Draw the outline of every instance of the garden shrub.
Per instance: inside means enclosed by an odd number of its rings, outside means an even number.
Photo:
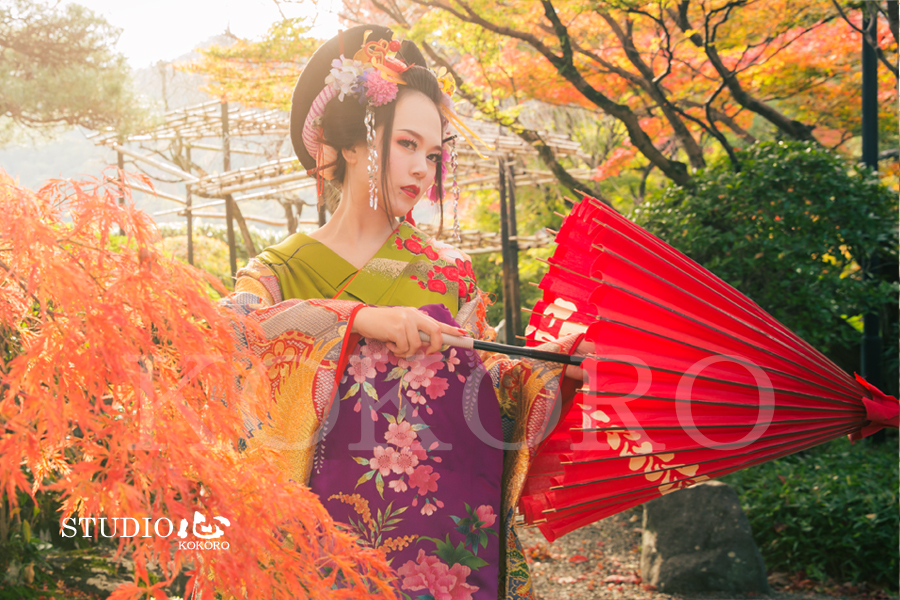
[[[231,275],[227,242],[227,231],[225,225],[201,224],[193,226],[194,265],[217,278],[230,290],[235,285]],[[172,256],[183,262],[187,262],[187,244],[186,225],[182,223],[163,223],[158,226],[163,238],[159,248],[168,256]],[[258,252],[285,239],[288,235],[286,231],[250,227],[250,232],[255,246]],[[245,266],[250,258],[244,245],[241,231],[236,226],[235,231],[237,268]]]
[[[229,259],[229,251],[226,243],[216,238],[201,235],[194,238],[194,266],[203,270],[217,278],[229,289],[233,289],[234,283],[231,274]],[[159,246],[160,250],[167,256],[171,256],[183,262],[187,263],[187,235],[164,237]],[[239,267],[243,265],[239,262]]]
[[[278,229],[266,229],[249,226],[250,233],[256,249],[260,252],[267,247],[281,242],[289,235],[286,230]],[[202,237],[215,239],[227,244],[227,229],[225,225],[206,223],[193,225],[193,232],[195,243],[198,238]],[[158,227],[163,238],[186,236],[186,223],[160,223]],[[236,243],[236,254],[238,259],[239,267],[244,265],[249,259],[240,229],[235,225],[234,232]]]
[[[887,443],[873,444],[868,440],[852,444],[844,437],[815,448],[726,476],[724,480],[736,489],[753,530],[754,537],[765,560],[769,573],[805,571],[808,576],[820,580],[830,577],[839,582],[865,582],[897,589],[898,559],[897,533],[900,522],[898,515],[898,456],[896,435],[891,435]]]
[[[738,152],[742,170],[736,172],[728,160],[717,161],[694,177],[694,187],[669,186],[660,197],[636,208],[632,216],[636,222],[692,258],[757,302],[761,307],[826,354],[840,352],[854,360],[861,337],[857,317],[870,310],[883,312],[887,381],[896,379],[897,339],[896,331],[898,214],[896,193],[880,184],[875,173],[848,165],[842,157],[810,142],[760,142]],[[867,265],[867,254],[878,248],[882,266],[875,281],[863,281],[861,266]]]

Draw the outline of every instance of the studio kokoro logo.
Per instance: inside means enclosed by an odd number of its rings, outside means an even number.
[[[110,538],[117,537],[156,537],[169,538],[176,530],[171,520],[165,517],[160,518],[151,524],[151,517],[143,518],[143,535],[141,535],[141,523],[138,519],[128,517],[110,519],[106,517],[92,518],[66,518],[62,524],[62,537],[69,538],[77,536],[79,525],[84,533],[82,537],[90,538],[98,533],[102,537]],[[222,527],[230,527],[230,522],[226,517],[216,516],[209,521],[200,511],[195,511],[190,533],[188,520],[183,518],[175,536],[179,538],[178,550],[228,550],[230,545],[227,540],[220,540],[226,533]],[[92,534],[91,527],[97,527]],[[195,539],[189,539],[191,533]]]

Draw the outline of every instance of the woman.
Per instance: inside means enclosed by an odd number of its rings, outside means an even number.
[[[263,389],[276,402],[265,426],[257,419],[247,439],[249,447],[264,444],[280,447],[291,478],[310,484],[334,518],[356,532],[363,543],[382,549],[398,572],[397,588],[407,597],[460,599],[532,596],[527,567],[513,528],[513,513],[538,444],[553,426],[564,398],[571,398],[574,385],[565,383],[563,366],[455,349],[441,350],[443,334],[490,337],[493,333],[485,322],[485,305],[466,254],[430,238],[402,219],[427,192],[441,202],[446,171],[452,161],[451,103],[414,44],[391,42],[392,31],[378,26],[360,26],[321,46],[300,76],[292,100],[292,140],[300,161],[322,182],[330,179],[340,190],[340,201],[326,225],[309,235],[300,233],[263,252],[240,271],[230,304],[261,323],[262,337],[246,332],[248,345],[271,366]],[[573,352],[578,340],[573,336],[547,347],[554,352]]]

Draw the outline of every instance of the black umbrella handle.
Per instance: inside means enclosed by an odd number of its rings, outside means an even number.
[[[575,366],[581,366],[584,356],[572,356],[567,354],[550,352],[529,348],[476,340],[472,340],[474,349],[522,356],[540,360],[560,363]]]
[[[580,366],[585,357],[579,356],[571,356],[567,354],[550,352],[529,348],[476,340],[472,338],[447,334],[442,334],[442,340],[445,344],[456,347],[508,354],[575,366]],[[430,337],[423,332],[419,332],[421,339],[426,342],[430,342]]]

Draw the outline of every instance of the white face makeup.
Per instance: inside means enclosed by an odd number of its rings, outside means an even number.
[[[407,214],[424,195],[435,179],[437,165],[442,157],[441,138],[442,130],[438,107],[424,94],[414,91],[401,94],[395,108],[387,183],[392,216],[397,218]],[[353,187],[353,197],[368,204],[368,162],[365,142],[361,142],[356,148],[356,164],[348,164],[348,175]],[[379,162],[383,159],[381,155],[383,127],[379,126],[376,130],[375,146],[379,152]],[[380,211],[384,208],[384,192],[381,188],[382,179],[380,173],[376,178]]]
[[[388,174],[389,196],[395,216],[405,215],[414,206],[434,182],[437,165],[442,158],[441,139],[441,122],[438,110],[434,103],[423,94],[415,92],[403,94],[399,100],[395,112],[392,135],[390,158],[390,169]]]

